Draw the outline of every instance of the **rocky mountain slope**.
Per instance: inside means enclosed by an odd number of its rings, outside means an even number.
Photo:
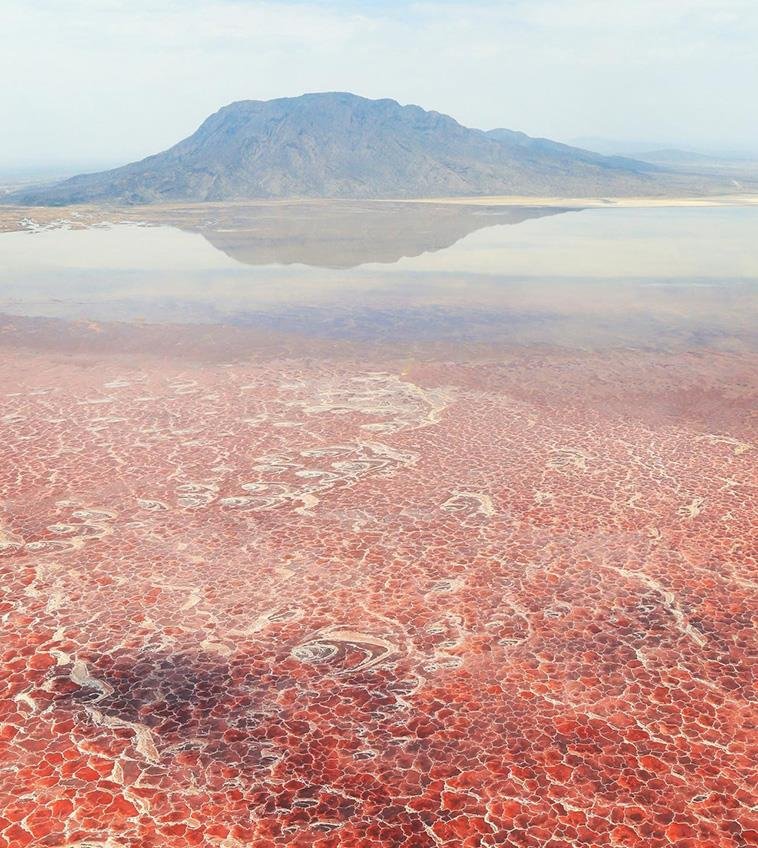
[[[671,180],[661,168],[631,159],[602,155],[507,130],[483,131],[464,127],[451,117],[414,106],[402,106],[392,100],[370,100],[347,93],[323,93],[266,101],[242,101],[226,106],[208,118],[194,134],[165,151],[138,162],[104,172],[77,176],[55,185],[15,193],[10,202],[51,205],[88,202],[141,203],[181,200],[209,201],[307,197],[394,198],[489,195],[582,196],[661,194],[671,190]]]

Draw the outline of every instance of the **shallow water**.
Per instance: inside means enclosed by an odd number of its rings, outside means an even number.
[[[729,349],[756,345],[758,319],[758,253],[753,246],[758,228],[758,208],[537,210],[473,210],[462,221],[441,215],[436,207],[416,209],[405,230],[388,228],[392,213],[360,206],[348,218],[335,219],[322,210],[311,211],[295,223],[281,216],[256,227],[230,219],[190,232],[168,226],[113,225],[85,230],[56,229],[0,235],[0,313],[81,320],[219,324],[262,328],[320,338],[383,342],[436,341],[478,343],[543,344],[585,348],[624,346],[664,349],[706,345]]]

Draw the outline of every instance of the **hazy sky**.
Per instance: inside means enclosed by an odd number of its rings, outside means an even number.
[[[388,97],[449,113],[467,125],[485,128],[503,126],[566,141],[581,135],[702,147],[758,150],[758,0],[421,0],[311,0],[0,0],[0,115],[0,167],[48,163],[102,164],[132,160],[164,148],[192,132],[208,114],[231,101],[296,95],[306,91],[347,90],[370,97]]]

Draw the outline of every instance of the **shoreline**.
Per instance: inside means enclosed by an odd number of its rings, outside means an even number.
[[[758,194],[740,194],[655,196],[651,195],[621,196],[582,196],[479,195],[463,196],[362,198],[330,197],[258,198],[211,201],[176,200],[157,203],[131,204],[107,203],[90,203],[55,205],[24,205],[5,203],[0,195],[0,215],[35,210],[72,210],[91,211],[96,210],[123,211],[199,208],[247,207],[251,206],[270,207],[293,205],[376,204],[423,204],[508,206],[583,207],[611,208],[616,207],[701,206],[747,206],[758,205]]]
[[[650,196],[589,198],[507,196],[432,198],[423,198],[373,202],[402,202],[431,204],[487,206],[524,206],[554,208],[652,208],[675,207],[704,207],[751,206],[758,205],[758,195],[720,195],[709,197],[691,197],[686,196],[668,197],[654,197]]]
[[[140,223],[150,225],[172,224],[180,226],[179,220],[196,228],[202,225],[205,213],[240,210],[280,210],[288,207],[319,210],[351,208],[357,205],[363,208],[429,206],[452,211],[485,207],[492,209],[524,208],[539,209],[580,210],[586,209],[747,208],[758,207],[758,195],[737,195],[657,197],[652,196],[588,198],[508,196],[354,199],[332,198],[305,198],[204,202],[192,201],[135,205],[87,204],[63,206],[19,206],[0,203],[0,234],[67,225],[75,229],[84,229],[107,223]]]

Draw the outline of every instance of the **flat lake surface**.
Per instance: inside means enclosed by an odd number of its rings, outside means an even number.
[[[757,843],[754,829],[756,538],[758,208],[556,210],[346,202],[280,205],[61,210],[70,223],[41,227],[59,210],[29,210],[22,231],[0,234],[0,848],[191,848],[541,848],[545,846],[740,848]]]
[[[387,231],[388,212],[360,206],[350,220],[335,221],[311,212],[294,229],[289,219],[269,221],[265,232],[235,227],[234,218],[196,233],[169,226],[109,225],[84,230],[58,229],[0,234],[0,313],[82,320],[223,324],[270,328],[326,338],[388,341],[452,341],[555,344],[577,347],[628,346],[661,348],[704,344],[727,347],[756,344],[758,317],[758,208],[597,209],[578,211],[508,210],[512,220],[500,224],[501,213],[474,209],[454,222],[422,207],[400,232]]]

